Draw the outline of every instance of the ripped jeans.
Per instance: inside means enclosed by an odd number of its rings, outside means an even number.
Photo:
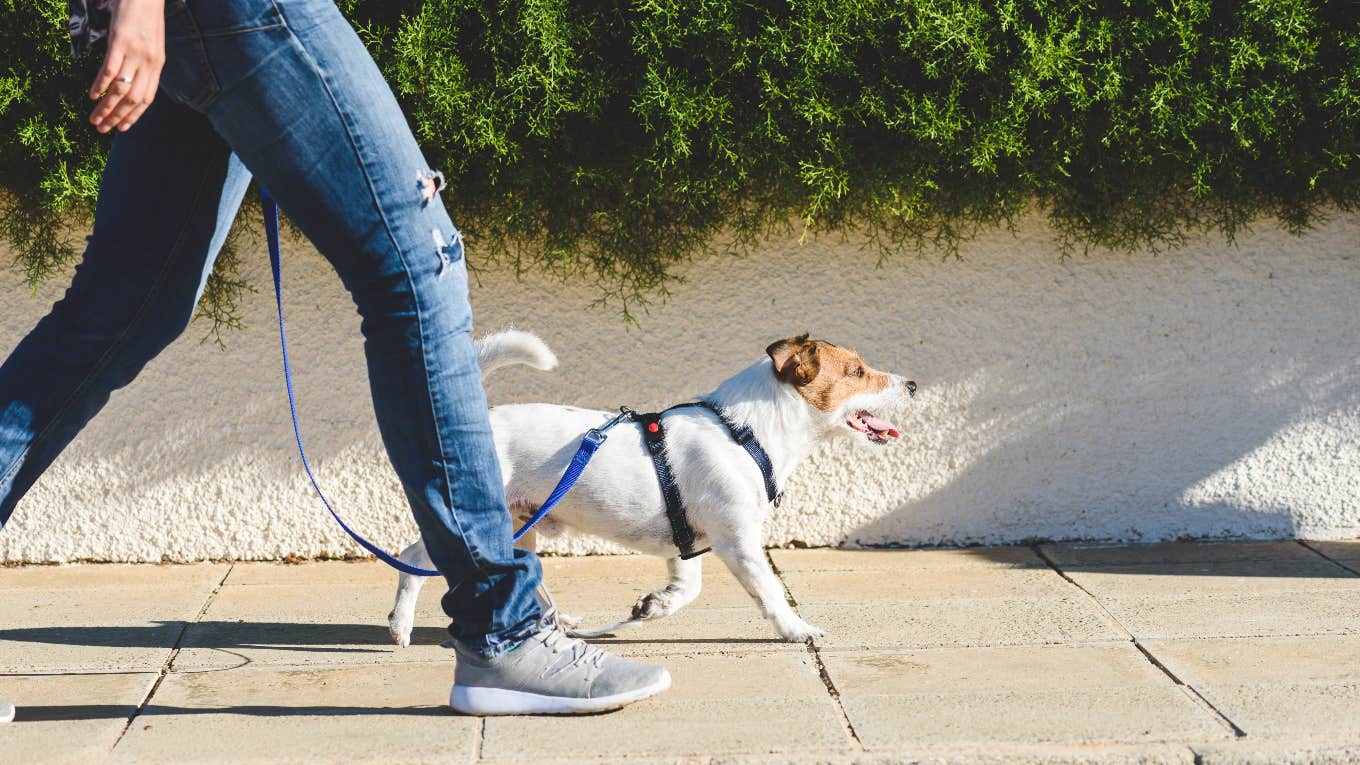
[[[157,99],[132,129],[116,137],[101,181],[93,234],[69,290],[0,367],[0,528],[37,478],[109,398],[185,329],[253,173],[336,270],[359,310],[373,402],[384,443],[404,489],[430,556],[449,583],[443,606],[452,621],[451,634],[466,647],[493,656],[534,630],[541,611],[535,594],[542,570],[534,554],[515,549],[474,346],[462,241],[437,195],[437,185],[387,84],[349,24],[328,0],[167,0],[167,59]]]

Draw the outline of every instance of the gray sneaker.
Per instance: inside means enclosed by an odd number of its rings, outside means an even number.
[[[8,702],[0,701],[0,724],[10,722],[14,719],[16,712],[14,705]]]
[[[492,658],[466,651],[455,643],[457,658],[454,683],[449,704],[454,709],[468,715],[555,715],[592,713],[613,710],[664,691],[671,686],[671,677],[665,668],[619,657],[568,635],[553,606],[549,605],[537,631],[512,650]]]

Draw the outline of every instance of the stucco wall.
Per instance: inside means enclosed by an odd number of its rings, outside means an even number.
[[[903,442],[878,453],[834,447],[803,466],[768,528],[769,543],[866,544],[1006,543],[1034,538],[1145,541],[1180,537],[1354,537],[1360,527],[1360,219],[1341,215],[1301,239],[1263,225],[1233,246],[1211,237],[1162,256],[1101,253],[1063,259],[1043,222],[1023,222],[1016,233],[994,232],[965,247],[962,261],[902,256],[877,269],[874,255],[839,241],[775,241],[751,259],[707,258],[685,269],[686,281],[631,330],[612,311],[589,308],[595,292],[533,275],[520,284],[504,271],[483,272],[473,294],[481,329],[512,323],[543,335],[563,361],[556,374],[506,369],[489,386],[493,402],[550,400],[604,408],[660,406],[698,394],[761,354],[767,342],[802,330],[859,349],[873,365],[908,375],[922,384],[914,406],[898,418]],[[28,496],[0,538],[0,560],[181,560],[351,553],[355,550],[312,496],[293,453],[262,251],[252,259],[250,276],[261,290],[246,301],[248,331],[231,335],[228,353],[197,342],[205,327],[196,326],[107,407]],[[286,288],[305,434],[325,487],[352,521],[390,549],[403,545],[415,533],[375,433],[353,307],[317,253],[296,241],[286,248]],[[33,298],[8,273],[0,278],[0,353],[7,353],[65,286],[51,285]],[[554,548],[582,552],[594,544],[579,539]]]

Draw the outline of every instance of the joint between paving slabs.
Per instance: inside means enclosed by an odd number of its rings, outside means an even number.
[[[1056,573],[1072,586],[1082,593],[1096,606],[1109,622],[1119,630],[1150,664],[1172,681],[1180,690],[1237,738],[1243,738],[1248,734],[1220,710],[1197,689],[1185,682],[1160,660],[1129,630],[1114,616],[1094,594],[1078,583],[1069,575],[1037,545],[1031,545],[1030,549]]]
[[[807,642],[807,650],[814,663],[823,684],[826,688],[844,730],[850,739],[852,751],[863,751],[864,747],[859,735],[845,709],[839,692],[831,678],[814,639]],[[798,604],[770,553],[767,549],[765,553],[768,563],[783,587],[786,600],[791,607],[797,610]]]
[[[110,748],[110,753],[119,745],[150,702],[171,670],[189,628],[193,625],[199,623],[210,607],[215,598],[234,569],[234,561],[208,595],[199,610],[192,619],[184,623],[160,669],[159,674],[145,696],[129,718]]]

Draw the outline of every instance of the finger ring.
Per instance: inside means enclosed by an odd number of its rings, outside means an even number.
[[[119,82],[127,84],[131,84],[133,80],[132,77],[125,75],[120,75],[115,79]]]

